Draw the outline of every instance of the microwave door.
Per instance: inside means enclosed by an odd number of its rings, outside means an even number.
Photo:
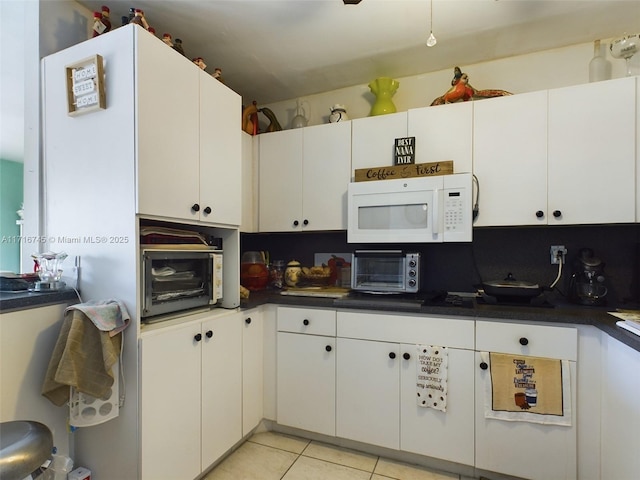
[[[429,191],[415,191],[352,195],[350,227],[348,234],[350,243],[369,242],[377,243],[402,242],[406,243],[415,242],[437,242],[441,241],[439,218],[435,210],[438,206],[438,190]]]

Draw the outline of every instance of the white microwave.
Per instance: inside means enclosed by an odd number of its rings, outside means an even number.
[[[438,176],[350,183],[348,187],[348,220],[347,239],[348,243],[421,243],[472,242],[472,173],[467,173]]]

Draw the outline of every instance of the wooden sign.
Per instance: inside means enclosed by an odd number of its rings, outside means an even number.
[[[106,108],[106,100],[104,84],[104,78],[103,59],[99,54],[94,56],[73,64],[66,67],[66,75],[68,110],[68,114],[72,116],[97,110]]]
[[[430,163],[402,165],[356,169],[354,179],[356,182],[367,181],[394,179],[435,176],[453,174],[453,161],[448,160],[446,161],[434,162]]]
[[[395,139],[394,160],[394,165],[398,165],[415,164],[415,137],[407,137],[405,138],[399,138]]]

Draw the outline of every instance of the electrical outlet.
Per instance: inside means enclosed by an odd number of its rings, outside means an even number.
[[[565,263],[565,257],[567,253],[567,250],[564,245],[550,246],[550,252],[551,264],[556,264]]]

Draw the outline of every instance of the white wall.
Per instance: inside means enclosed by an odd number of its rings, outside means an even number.
[[[472,65],[457,65],[469,75],[469,82],[475,89],[501,89],[515,94],[588,83],[588,65],[594,54],[593,43],[588,43]],[[332,91],[301,98],[302,106],[305,110],[310,125],[327,123],[330,112],[330,107],[337,103],[346,105],[350,119],[367,117],[375,98],[367,85],[357,85],[352,87]],[[456,59],[453,59],[451,69],[409,77],[397,78],[400,85],[393,99],[398,111],[405,111],[409,109],[429,106],[434,99],[444,94],[450,86]],[[284,129],[289,129],[293,118],[296,114],[296,98],[291,100],[258,106],[271,108]],[[606,57],[612,68],[612,79],[626,76],[626,68],[624,60],[613,59],[608,51],[609,40],[603,39],[603,51],[606,46]],[[632,74],[640,74],[640,55],[635,55],[632,59]],[[269,122],[260,114],[260,120],[263,132]]]

